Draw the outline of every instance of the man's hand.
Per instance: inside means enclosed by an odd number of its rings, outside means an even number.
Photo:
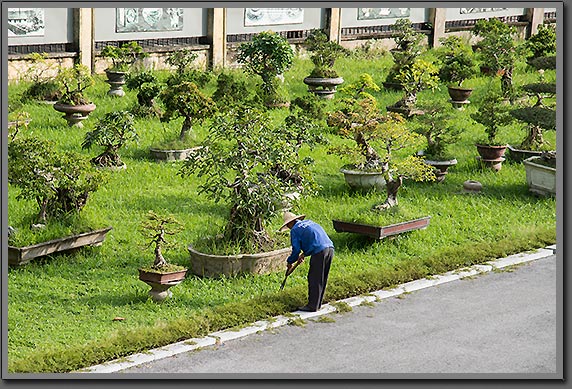
[[[302,254],[298,257],[297,261],[300,265],[304,260],[304,255]]]

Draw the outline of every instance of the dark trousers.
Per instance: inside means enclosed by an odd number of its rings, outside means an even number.
[[[334,248],[326,248],[320,252],[311,256],[308,274],[308,306],[313,309],[320,309],[326,287],[330,267],[334,254]]]

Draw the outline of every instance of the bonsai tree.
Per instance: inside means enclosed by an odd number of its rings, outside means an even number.
[[[479,53],[483,64],[490,68],[492,73],[501,75],[501,82],[502,94],[504,98],[514,99],[514,94],[512,80],[515,63],[520,54],[520,51],[516,43],[516,30],[514,26],[509,26],[496,18],[478,20],[473,28],[472,33],[482,39],[477,44],[477,49]]]
[[[108,113],[98,121],[94,130],[87,132],[82,145],[82,149],[90,149],[94,144],[105,148],[102,152],[91,160],[94,165],[104,167],[118,167],[125,166],[118,153],[119,149],[129,142],[138,140],[138,136],[135,128],[133,115],[126,111],[113,111]]]
[[[222,71],[217,77],[217,84],[216,89],[212,96],[213,101],[215,101],[219,110],[229,110],[236,107],[238,105],[248,104],[252,99],[251,89],[247,85],[246,81],[238,77],[237,73],[230,71]]]
[[[272,170],[278,162],[283,166],[292,166],[293,159],[297,159],[297,154],[293,153],[287,141],[276,135],[274,127],[267,115],[254,108],[242,107],[216,116],[209,129],[209,133],[199,149],[185,160],[179,174],[184,177],[194,174],[203,180],[198,190],[217,202],[222,201],[229,205],[228,220],[224,229],[222,238],[217,241],[238,246],[242,252],[257,252],[275,248],[275,239],[271,237],[266,228],[267,221],[279,211],[278,206],[285,193],[295,190],[295,183],[280,179]]]
[[[329,40],[326,34],[321,29],[313,29],[308,35],[303,44],[310,53],[310,58],[314,66],[314,67],[309,77],[314,78],[337,78],[338,74],[333,68],[335,61],[341,56],[348,53],[346,49],[337,43]]]
[[[393,57],[394,63],[386,79],[386,83],[401,83],[397,78],[400,72],[412,66],[416,59],[422,53],[422,44],[423,34],[415,30],[411,22],[407,19],[398,19],[392,27],[393,37],[396,44],[396,48],[390,51]]]
[[[173,52],[168,56],[165,62],[176,69],[175,73],[170,74],[166,81],[168,86],[173,86],[178,84],[183,81],[187,81],[195,83],[200,87],[204,87],[211,79],[213,75],[209,72],[204,72],[193,68],[194,61],[198,58],[197,54],[188,48],[184,48]]]
[[[150,270],[169,271],[169,272],[182,270],[186,269],[182,266],[169,264],[162,254],[164,249],[173,247],[173,244],[167,241],[167,237],[175,235],[183,230],[183,225],[172,215],[160,215],[152,211],[148,211],[146,218],[141,224],[140,231],[148,242],[147,248],[154,246],[154,261]]]
[[[55,78],[45,73],[52,72],[54,66],[47,63],[48,53],[30,53],[28,56],[32,64],[27,68],[26,77],[32,84],[28,87],[24,93],[24,97],[37,100],[56,101],[61,97],[62,92]]]
[[[77,64],[72,67],[62,70],[55,79],[63,90],[61,97],[57,103],[63,105],[84,105],[91,104],[91,102],[85,95],[85,91],[95,83],[90,71],[85,65]]]
[[[556,32],[553,26],[546,24],[539,24],[537,33],[529,37],[524,44],[527,52],[526,55],[527,63],[531,64],[531,61],[540,58],[555,55],[556,51]]]
[[[194,122],[200,122],[214,114],[216,110],[216,105],[212,99],[201,92],[195,83],[184,81],[179,84],[164,89],[160,96],[166,108],[165,114],[161,117],[161,121],[169,121],[177,117],[183,117],[184,121],[179,136],[179,140],[183,141],[193,136],[192,127]]]
[[[8,145],[8,177],[9,183],[20,188],[17,199],[22,199],[36,201],[39,208],[37,221],[43,223],[49,219],[59,218],[71,213],[79,213],[86,204],[90,194],[98,189],[102,182],[103,176],[89,162],[77,153],[58,151],[52,143],[30,135],[20,136],[13,136]]]
[[[504,126],[508,125],[512,120],[508,106],[503,104],[502,103],[503,98],[501,94],[491,89],[490,88],[482,100],[477,111],[470,115],[472,119],[484,126],[487,137],[478,141],[477,143],[482,145],[495,146],[505,145],[505,143],[499,142],[497,138],[499,130]]]
[[[446,38],[439,38],[443,48],[437,51],[442,63],[439,72],[439,77],[441,81],[458,87],[462,87],[463,82],[467,79],[473,76],[476,72],[476,64],[471,47],[463,44],[462,39],[457,36],[451,36]]]
[[[103,58],[108,58],[112,61],[112,65],[106,69],[106,72],[124,73],[128,72],[131,66],[140,58],[145,58],[148,54],[143,52],[142,48],[135,40],[127,43],[121,44],[119,46],[109,45],[105,46],[100,53]]]
[[[136,116],[142,117],[151,116],[161,116],[161,111],[157,104],[155,99],[158,97],[162,89],[162,87],[153,71],[143,71],[136,74],[127,76],[126,82],[126,86],[130,89],[137,91],[137,103],[131,108],[131,112]]]
[[[407,128],[405,119],[399,114],[393,113],[382,114],[378,108],[376,99],[365,90],[372,84],[370,75],[362,75],[361,81],[347,88],[356,92],[358,99],[344,99],[343,108],[330,114],[328,118],[328,124],[339,129],[341,135],[354,140],[355,147],[339,147],[330,149],[331,153],[345,154],[359,158],[353,166],[363,170],[377,170],[381,171],[386,182],[387,197],[383,203],[374,207],[378,209],[385,209],[390,208],[398,204],[397,195],[405,177],[418,181],[431,180],[435,178],[431,167],[424,163],[420,157],[411,155],[406,157],[400,156],[396,152],[405,148],[414,147],[422,141],[421,136],[411,131]]]
[[[438,85],[437,67],[431,63],[421,59],[418,59],[410,66],[402,68],[396,78],[397,81],[401,83],[404,91],[403,97],[396,103],[392,106],[387,107],[388,110],[393,110],[399,113],[402,113],[408,116],[414,112],[417,100],[417,95],[421,90],[428,89],[435,89]]]
[[[422,155],[428,160],[439,161],[453,160],[454,158],[447,151],[449,146],[460,138],[461,129],[453,124],[453,113],[449,110],[445,109],[441,103],[437,102],[432,102],[421,106],[425,114],[415,116],[411,124],[413,131],[425,137],[427,144]]]
[[[287,40],[275,32],[268,31],[255,34],[250,42],[242,43],[238,48],[237,61],[242,64],[247,72],[261,77],[262,81],[261,87],[262,99],[265,105],[270,106],[274,106],[284,102],[286,100],[279,95],[279,83],[277,76],[283,73],[291,67],[294,53]]]

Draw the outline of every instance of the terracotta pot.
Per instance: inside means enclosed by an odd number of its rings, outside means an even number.
[[[151,286],[151,290],[149,290],[149,294],[155,302],[160,302],[172,296],[172,292],[168,289],[173,286],[177,285],[185,279],[186,275],[187,269],[168,273],[162,273],[149,271],[145,271],[139,268],[139,279]]]
[[[501,160],[505,153],[507,147],[506,145],[498,146],[493,146],[480,144],[476,144],[477,150],[482,159],[486,161],[497,161]]]
[[[450,97],[453,102],[463,102],[467,101],[473,90],[474,89],[466,88],[448,86],[448,92]]]

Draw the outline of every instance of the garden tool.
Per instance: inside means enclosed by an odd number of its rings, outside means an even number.
[[[284,287],[287,279],[290,274],[294,271],[299,264],[303,262],[303,260],[304,256],[302,255],[301,254],[297,261],[293,264],[293,266],[286,270],[285,278],[284,279],[281,285],[280,290],[283,290]]]

